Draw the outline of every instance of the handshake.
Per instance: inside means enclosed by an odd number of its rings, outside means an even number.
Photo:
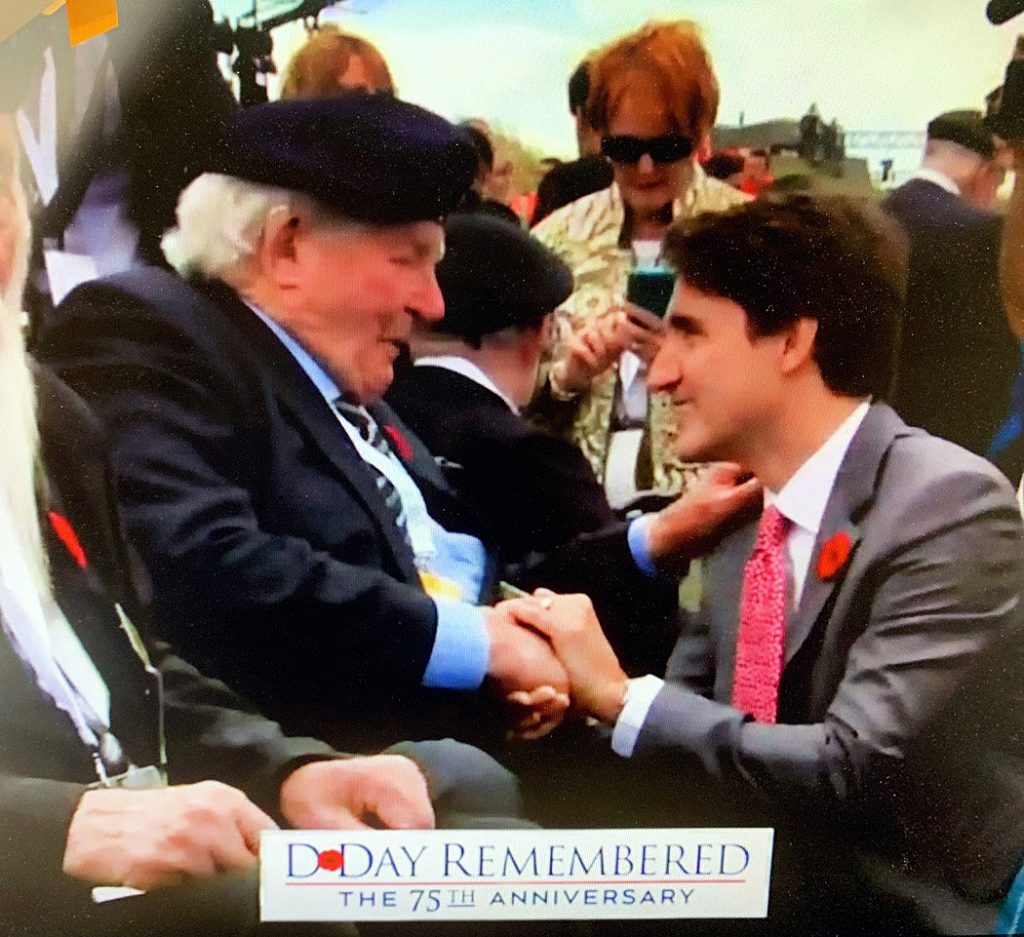
[[[541,588],[534,593],[498,603],[486,611],[491,647],[489,678],[512,709],[511,736],[523,739],[539,738],[556,728],[571,709],[579,715],[614,724],[623,708],[628,679],[606,637],[591,602],[586,595],[559,595]],[[704,480],[671,505],[654,515],[647,528],[647,548],[655,563],[672,558],[687,561],[703,554],[746,519],[759,499],[761,488],[756,479],[745,478],[741,468],[733,464],[715,465]]]

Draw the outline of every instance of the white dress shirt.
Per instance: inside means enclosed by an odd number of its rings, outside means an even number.
[[[837,476],[849,446],[869,409],[870,401],[865,400],[851,413],[818,450],[805,461],[778,493],[764,489],[765,508],[774,505],[791,524],[786,540],[787,580],[790,585],[788,609],[790,613],[799,606],[823,516]],[[626,703],[614,728],[612,739],[613,751],[624,757],[631,756],[648,712],[664,681],[653,674],[629,681]]]
[[[923,180],[936,185],[954,195],[959,196],[962,194],[960,189],[954,181],[943,173],[928,167],[920,167],[909,176],[908,181],[915,179]]]
[[[519,407],[512,401],[476,363],[456,355],[422,356],[415,361],[415,366],[431,366],[443,368],[463,376],[490,391],[502,399],[513,413],[518,415],[520,411]]]

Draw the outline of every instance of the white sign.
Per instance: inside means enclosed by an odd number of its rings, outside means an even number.
[[[261,919],[267,921],[483,920],[657,918],[762,918],[767,916],[773,836],[771,829],[633,829],[628,830],[374,831],[268,831],[261,838]]]

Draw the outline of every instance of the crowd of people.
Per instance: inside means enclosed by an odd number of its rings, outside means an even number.
[[[483,120],[455,124],[400,97],[382,52],[332,26],[316,31],[286,70],[280,100],[240,109],[220,82],[207,0],[145,23],[142,0],[122,4],[161,53],[138,63],[113,38],[69,52],[47,25],[20,43],[0,115],[0,687],[0,934],[257,934],[258,832],[272,828],[771,827],[776,831],[768,920],[614,924],[568,933],[1017,933],[1024,843],[1024,538],[1011,445],[997,465],[984,457],[1011,405],[1021,302],[993,200],[1013,151],[977,112],[953,111],[931,121],[923,168],[883,202],[776,190],[768,152],[711,153],[720,82],[697,24],[655,22],[593,50],[568,81],[581,158],[553,166],[538,189],[532,231],[509,205],[509,152]],[[559,925],[472,924],[473,933],[561,933]],[[296,933],[354,933],[352,926],[323,924]],[[96,902],[94,888],[123,889],[120,900]],[[1007,225],[1024,225],[1024,190]]]

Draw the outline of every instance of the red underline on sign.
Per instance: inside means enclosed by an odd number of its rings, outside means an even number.
[[[327,882],[285,882],[287,887],[332,887],[336,888],[345,886],[372,887],[445,887],[455,889],[467,886],[551,886],[558,885],[566,887],[572,886],[589,887],[600,885],[678,885],[701,884],[746,884],[748,880],[738,879],[682,879],[680,880],[610,880],[588,881],[556,880],[520,881],[494,880],[470,880],[431,882],[369,882],[349,881]]]

